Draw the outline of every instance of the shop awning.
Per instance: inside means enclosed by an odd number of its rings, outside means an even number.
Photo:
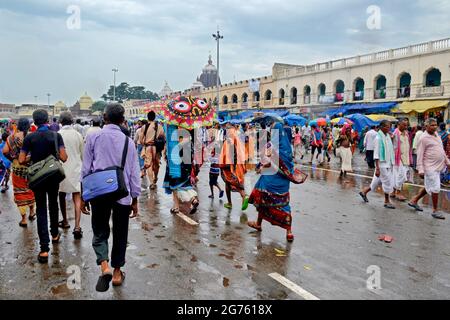
[[[374,113],[372,114],[384,113],[388,113],[398,104],[395,102],[389,102],[385,103],[365,104],[349,104],[342,106],[346,109],[346,113],[349,114],[359,113],[362,114],[369,114]]]
[[[448,100],[423,100],[425,101],[420,101],[404,102],[400,104],[399,109],[400,112],[407,113],[415,112],[419,113],[423,113],[429,110],[439,108],[444,108],[448,106],[449,102]]]

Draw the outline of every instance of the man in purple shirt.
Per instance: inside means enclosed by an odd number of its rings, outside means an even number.
[[[85,147],[81,174],[82,178],[92,172],[115,166],[120,166],[125,139],[129,140],[128,150],[124,170],[124,179],[129,191],[128,196],[114,203],[102,200],[91,200],[92,213],[93,247],[97,257],[97,264],[101,266],[102,274],[99,278],[96,288],[97,291],[104,292],[109,289],[109,283],[112,279],[113,286],[121,286],[126,276],[120,269],[125,265],[125,259],[128,235],[129,218],[135,218],[138,213],[137,199],[141,193],[140,182],[140,172],[137,152],[133,141],[124,135],[121,130],[120,125],[124,120],[124,107],[119,104],[109,104],[105,109],[104,117],[105,123],[104,129],[87,136]],[[110,222],[111,212],[113,223],[113,245],[111,255],[111,267],[115,269],[113,273],[109,267],[108,242],[110,232]],[[81,203],[84,211],[85,204]]]

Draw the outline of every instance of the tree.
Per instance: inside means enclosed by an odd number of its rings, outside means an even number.
[[[135,86],[131,87],[128,83],[124,82],[117,86],[116,85],[115,95],[117,102],[121,102],[132,99],[149,100],[154,101],[159,99],[159,95],[148,90],[146,90],[144,86]],[[114,86],[110,86],[110,87],[107,93],[102,95],[101,98],[105,101],[113,101],[114,97]]]
[[[107,104],[105,101],[103,101],[99,100],[101,101],[96,101],[91,107],[92,112],[96,112],[98,111],[103,112]]]

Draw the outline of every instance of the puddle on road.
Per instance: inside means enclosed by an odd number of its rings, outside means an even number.
[[[51,288],[50,290],[53,295],[60,296],[67,296],[71,294],[71,290],[68,288],[66,283],[64,283],[59,285],[58,285]]]

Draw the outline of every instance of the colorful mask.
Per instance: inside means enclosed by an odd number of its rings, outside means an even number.
[[[164,117],[163,122],[181,127],[187,129],[192,129],[204,126],[212,126],[215,115],[215,110],[210,105],[200,98],[179,96],[174,99],[169,101],[166,108],[163,109],[162,116]]]

